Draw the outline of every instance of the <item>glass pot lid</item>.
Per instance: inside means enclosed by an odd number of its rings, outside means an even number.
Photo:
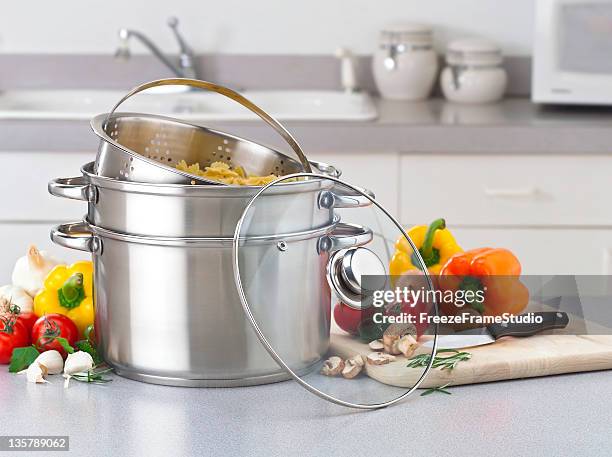
[[[399,223],[365,191],[338,179],[318,174],[300,173],[282,177],[259,190],[246,207],[236,227],[233,243],[234,278],[243,309],[258,338],[278,365],[309,391],[336,404],[363,409],[381,408],[402,400],[416,389],[429,370],[436,350],[437,334],[435,294],[430,294],[432,300],[422,299],[434,288],[418,250]],[[402,277],[390,276],[389,267],[397,248],[409,248],[414,268]],[[289,199],[285,198],[280,213],[275,197],[289,186],[283,184],[304,180],[314,180],[318,183],[308,192],[296,193]],[[302,218],[304,229],[298,232],[283,230],[287,218]],[[420,354],[428,354],[417,363],[409,360]],[[322,211],[334,216],[328,218],[314,217]],[[317,226],[315,221],[332,220],[328,225]],[[434,341],[429,347],[422,346],[423,341]],[[275,214],[277,220],[270,222],[270,214]],[[262,233],[264,225],[269,232]]]

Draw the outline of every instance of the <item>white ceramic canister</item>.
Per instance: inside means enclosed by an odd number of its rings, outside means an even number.
[[[482,39],[473,38],[453,41],[447,47],[446,61],[447,65],[442,72],[440,82],[443,93],[448,100],[461,103],[488,103],[498,101],[503,97],[507,84],[507,74],[502,65],[503,57],[500,49],[497,45]]]
[[[414,24],[401,24],[387,27],[381,31],[378,48],[373,58],[373,74],[380,93],[385,98],[399,100],[422,100],[427,98],[430,94],[438,72],[438,58],[433,48],[433,33],[431,28],[427,26]]]

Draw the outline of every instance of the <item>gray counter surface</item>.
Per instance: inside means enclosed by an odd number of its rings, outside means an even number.
[[[612,108],[546,108],[535,105],[525,98],[511,98],[498,103],[486,105],[458,105],[435,99],[422,102],[398,102],[376,99],[379,116],[375,121],[344,122],[330,121],[287,122],[286,126],[308,152],[378,152],[385,151],[415,153],[444,153],[595,154],[607,154],[612,152]],[[85,121],[0,120],[0,151],[96,151],[98,141]],[[282,147],[275,132],[261,122],[255,121],[209,123],[205,125],[275,146]]]
[[[292,382],[247,388],[215,389],[176,388],[150,385],[115,377],[113,382],[103,386],[72,383],[68,389],[63,389],[61,376],[52,376],[50,384],[40,385],[28,384],[22,375],[10,375],[4,367],[0,372],[0,429],[3,435],[70,435],[70,455],[105,456],[288,456],[389,456],[393,455],[454,456],[609,456],[612,452],[610,421],[612,413],[612,376],[610,372],[595,372],[500,382],[451,388],[453,395],[434,394],[423,397],[416,394],[403,403],[380,411],[368,412],[355,411],[324,402]],[[20,452],[13,455],[23,457],[27,453]]]

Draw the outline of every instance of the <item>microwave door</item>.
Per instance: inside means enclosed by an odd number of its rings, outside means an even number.
[[[546,102],[612,104],[612,0],[603,1],[599,0],[538,0],[549,5],[544,12],[537,11],[536,27],[542,28],[536,31],[536,49],[534,49],[534,100]]]

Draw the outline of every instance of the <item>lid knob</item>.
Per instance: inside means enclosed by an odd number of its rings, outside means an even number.
[[[365,309],[371,306],[371,303],[366,303],[362,300],[368,291],[378,290],[385,287],[386,281],[386,269],[379,257],[369,249],[362,247],[355,247],[338,251],[334,253],[328,264],[327,278],[330,286],[343,303],[354,309]]]

